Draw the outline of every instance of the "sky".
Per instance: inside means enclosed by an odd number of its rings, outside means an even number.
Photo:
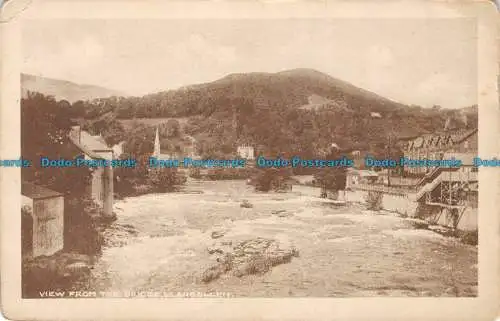
[[[427,107],[438,105],[447,108],[459,108],[477,104],[477,61],[476,26],[473,20],[461,19],[290,19],[145,20],[121,20],[117,19],[99,20],[34,20],[23,24],[23,49],[24,61],[23,72],[41,76],[106,87],[132,95],[139,95],[217,80],[231,73],[252,72],[276,72],[296,68],[312,68],[399,102]]]

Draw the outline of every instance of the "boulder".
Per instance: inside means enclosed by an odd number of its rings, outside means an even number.
[[[271,212],[273,215],[277,215],[279,217],[287,217],[292,215],[292,213],[288,212],[285,210],[275,210]]]
[[[216,231],[212,231],[211,236],[213,239],[217,239],[223,237],[225,235],[225,231],[223,230],[214,230]]]
[[[209,247],[209,253],[224,253],[224,256],[216,259],[218,263],[205,271],[202,276],[203,282],[209,282],[220,277],[224,273],[231,271],[234,276],[241,277],[252,274],[260,274],[268,272],[273,267],[282,264],[290,262],[293,257],[298,257],[300,252],[292,245],[280,243],[278,241],[264,238],[257,238],[242,241],[233,247],[225,250],[217,246]]]
[[[253,208],[253,206],[248,200],[244,200],[240,203],[240,207],[245,208]]]
[[[64,277],[77,277],[87,275],[90,273],[90,266],[83,262],[76,262],[68,265],[64,267],[63,274]]]
[[[224,250],[220,248],[216,247],[208,247],[207,250],[209,254],[213,254],[217,253],[222,254],[224,253]]]

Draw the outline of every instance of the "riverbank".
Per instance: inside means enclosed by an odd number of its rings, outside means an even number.
[[[110,217],[104,217],[98,207],[94,203],[90,206],[86,200],[74,200],[74,202],[68,202],[65,214],[65,245],[64,249],[50,256],[40,256],[35,258],[24,257],[22,261],[22,298],[36,298],[45,297],[49,291],[77,291],[90,290],[88,283],[90,272],[97,258],[101,253],[103,244],[105,240],[105,233],[116,219],[115,213]]]

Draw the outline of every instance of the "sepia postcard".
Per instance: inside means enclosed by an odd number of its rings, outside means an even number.
[[[498,77],[497,9],[492,1],[423,2],[393,1],[368,2],[146,1],[10,1],[4,3],[0,27],[0,102],[1,308],[6,319],[18,320],[494,320],[500,313],[499,257],[500,253],[500,119]]]

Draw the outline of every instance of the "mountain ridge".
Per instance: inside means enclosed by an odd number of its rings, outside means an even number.
[[[81,84],[70,81],[59,79],[41,76],[25,73],[21,73],[21,82],[22,96],[25,98],[28,92],[37,92],[54,97],[59,100],[66,100],[71,103],[81,100],[84,101],[99,98],[106,98],[114,96],[129,96],[117,90],[107,88],[100,86],[88,84]]]

